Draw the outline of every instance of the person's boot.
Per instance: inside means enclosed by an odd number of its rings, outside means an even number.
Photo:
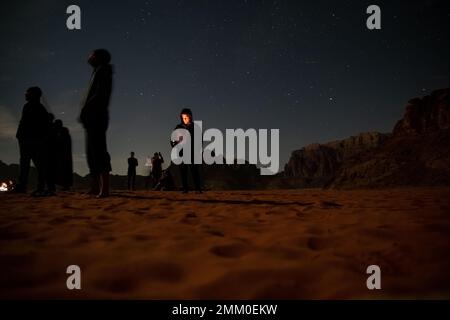
[[[91,175],[91,186],[88,192],[87,193],[91,195],[98,195],[100,192],[100,175]]]
[[[98,198],[100,198],[109,197],[110,193],[110,177],[109,172],[106,172],[101,174],[101,187],[99,195],[98,193]]]

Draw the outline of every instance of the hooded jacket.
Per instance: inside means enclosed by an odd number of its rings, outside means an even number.
[[[43,105],[38,101],[30,101],[25,104],[23,108],[22,114],[16,135],[16,138],[20,140],[38,140],[47,138],[49,134],[51,125],[50,118],[49,114]]]
[[[87,94],[81,109],[80,118],[79,116],[80,121],[86,129],[93,129],[106,130],[109,122],[109,113],[108,109],[112,90],[112,67],[109,63],[104,65],[101,65],[94,69],[91,78]]]

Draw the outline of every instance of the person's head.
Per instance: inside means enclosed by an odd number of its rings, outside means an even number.
[[[184,108],[180,113],[181,122],[186,125],[190,124],[191,123],[193,119],[193,115],[191,109],[187,108]]]
[[[62,120],[58,119],[54,121],[54,126],[59,129],[63,127],[63,123]]]
[[[130,152],[131,157],[134,157],[135,153],[134,152]]]
[[[109,52],[105,49],[95,49],[90,55],[88,59],[88,63],[94,68],[102,65],[106,65],[110,63],[111,59],[111,56]]]
[[[25,97],[26,101],[40,101],[40,99],[42,95],[42,91],[39,87],[35,86],[36,87],[32,87],[28,88],[25,94]]]
[[[155,158],[159,156],[157,152],[155,152],[154,155]]]

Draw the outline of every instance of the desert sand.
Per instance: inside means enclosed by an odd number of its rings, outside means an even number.
[[[450,298],[450,188],[399,188],[388,190],[364,190],[342,191],[317,189],[265,191],[212,191],[201,194],[183,194],[176,192],[116,192],[108,199],[95,199],[81,193],[70,192],[49,198],[32,198],[27,195],[0,194],[0,297],[8,298],[200,299],[357,299]],[[82,289],[69,291],[66,287],[66,267],[73,264],[79,265],[82,271]],[[372,264],[380,265],[382,275],[382,290],[368,290],[366,286],[366,267]]]

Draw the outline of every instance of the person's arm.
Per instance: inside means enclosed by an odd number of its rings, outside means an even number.
[[[164,159],[161,153],[159,153],[160,159],[161,159],[161,163],[164,163]]]
[[[21,119],[20,119],[18,127],[16,134],[16,138],[20,140],[22,138],[23,138],[25,128],[25,124],[27,116],[27,106],[26,104],[23,108],[22,113]]]

